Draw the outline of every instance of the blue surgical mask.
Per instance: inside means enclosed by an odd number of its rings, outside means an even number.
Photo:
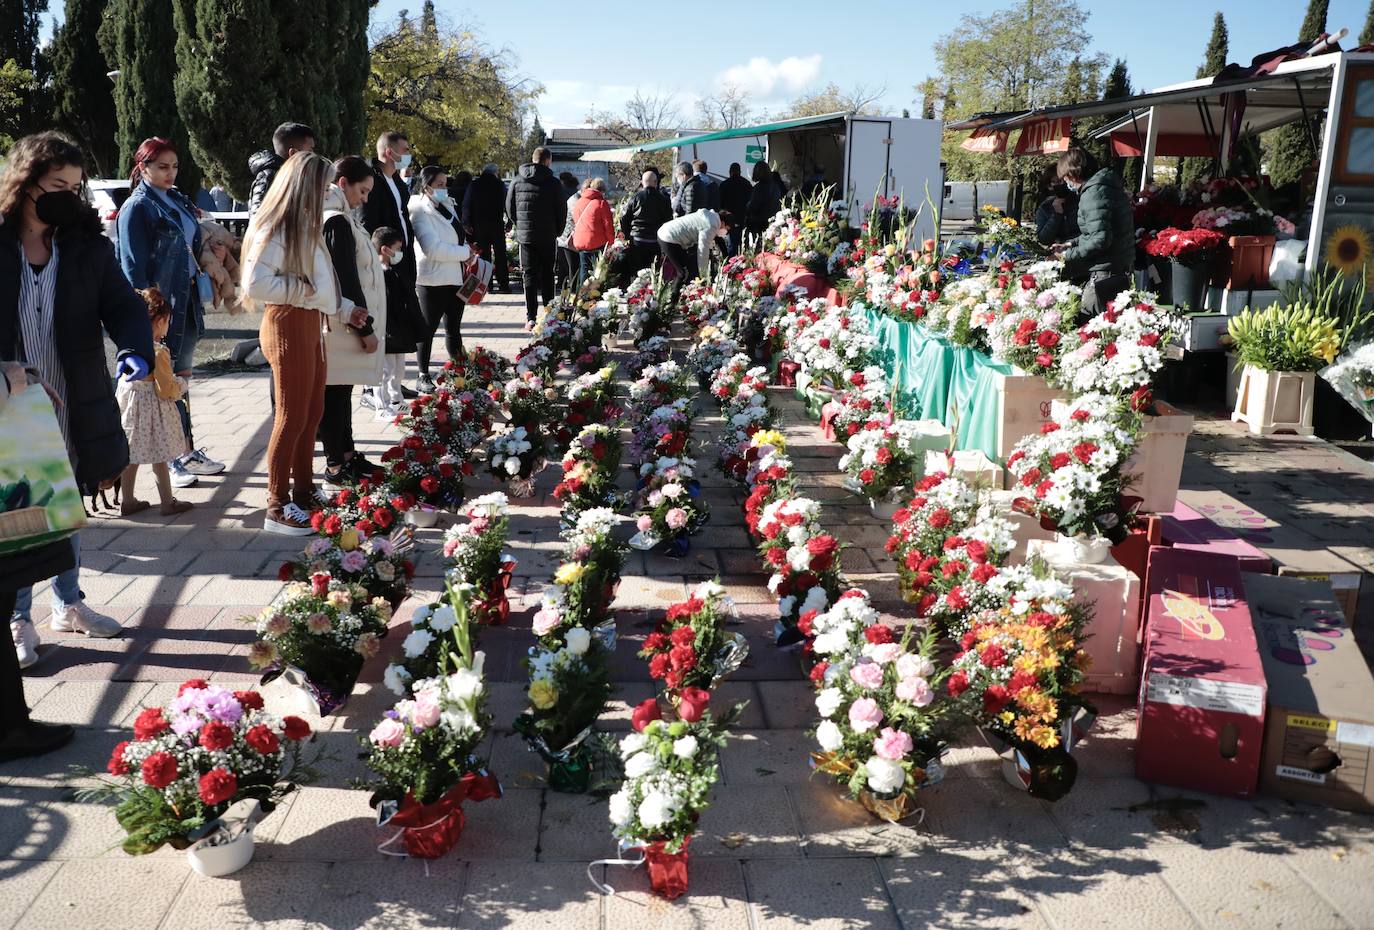
[[[435,201],[441,203],[449,201],[449,192],[445,187],[431,191],[431,195]]]
[[[397,170],[404,170],[410,166],[412,159],[410,152],[397,157],[395,166]]]

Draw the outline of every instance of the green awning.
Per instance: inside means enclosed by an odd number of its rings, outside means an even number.
[[[579,159],[585,161],[629,162],[634,154],[653,152],[689,145],[713,141],[762,135],[828,122],[841,122],[851,114],[848,110],[830,113],[717,131],[691,136],[668,138],[621,148],[585,152]]]

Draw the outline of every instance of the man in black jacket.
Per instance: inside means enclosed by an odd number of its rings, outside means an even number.
[[[729,167],[729,176],[719,184],[720,207],[740,219],[746,216],[752,192],[752,184],[742,176],[740,163],[732,163]],[[729,235],[730,255],[738,254],[745,225],[742,222],[731,228]]]
[[[527,316],[526,331],[532,331],[541,299],[546,306],[554,300],[554,268],[556,240],[562,231],[566,220],[567,209],[565,191],[551,170],[552,155],[547,148],[540,146],[533,150],[530,163],[521,166],[507,193],[505,207],[507,216],[515,228],[515,238],[519,246],[523,285]]]
[[[314,130],[306,124],[287,122],[278,126],[273,135],[273,148],[262,150],[252,155],[249,160],[249,168],[254,177],[251,188],[248,209],[250,214],[255,213],[260,205],[277,173],[287,158],[298,152],[313,152],[316,139]]]
[[[496,290],[509,293],[510,288],[505,236],[504,208],[506,189],[498,174],[498,166],[490,163],[485,165],[481,174],[470,183],[462,201],[461,220],[469,237],[481,255],[494,263],[492,278]]]
[[[657,171],[647,170],[642,174],[642,189],[627,201],[620,218],[619,230],[630,242],[627,265],[627,274],[632,277],[644,268],[651,267],[659,252],[657,235],[659,227],[673,217],[672,205],[659,187]]]
[[[380,135],[376,143],[376,157],[373,161],[374,187],[364,205],[363,226],[370,234],[380,228],[387,227],[400,231],[403,237],[401,260],[393,265],[406,288],[406,311],[412,321],[422,317],[415,286],[417,272],[414,253],[414,232],[407,209],[410,193],[401,171],[411,163],[409,140],[403,132],[391,131]],[[362,404],[375,409],[378,403],[374,391],[363,391]],[[432,389],[432,383],[423,378],[417,383],[417,389],[423,392]]]
[[[672,201],[675,216],[686,215],[708,207],[709,193],[699,176],[694,175],[692,164],[684,161],[678,164],[675,171],[677,184]]]

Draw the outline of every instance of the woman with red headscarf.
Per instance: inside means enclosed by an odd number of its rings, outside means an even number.
[[[118,213],[118,253],[123,272],[134,288],[141,290],[156,286],[173,309],[166,341],[172,355],[173,371],[188,380],[193,370],[195,349],[204,328],[200,280],[203,274],[197,261],[202,245],[197,208],[175,187],[179,166],[178,151],[170,141],[156,137],[145,140],[134,154],[131,193]],[[188,390],[178,404],[190,452],[168,463],[174,486],[189,487],[197,483],[198,475],[217,475],[226,468],[193,444]]]

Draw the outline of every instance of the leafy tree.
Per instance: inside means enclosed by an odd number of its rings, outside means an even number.
[[[934,78],[927,76],[915,89],[920,98],[921,106],[921,119],[936,119],[936,106],[939,95],[939,84]]]
[[[1317,155],[1311,144],[1307,125],[1300,121],[1276,129],[1264,134],[1263,143],[1271,181],[1277,187],[1297,180]],[[1310,0],[1297,38],[1298,42],[1315,42],[1325,30],[1329,0]],[[1320,139],[1322,116],[1313,116],[1310,129]]]
[[[1106,66],[1105,56],[1085,52],[1092,42],[1084,27],[1089,15],[1076,0],[1018,0],[1009,7],[986,14],[966,14],[955,30],[936,41],[935,52],[946,88],[945,119],[951,120],[979,113],[1020,110],[1059,102],[1071,64],[1076,57],[1078,74],[1100,74]],[[994,155],[968,153],[959,146],[968,134],[946,133],[941,152],[951,180],[1020,179],[1033,193],[1036,179],[1050,159],[1015,157],[1010,144],[1006,153]],[[1080,76],[1078,94],[1090,82]]]
[[[281,110],[272,125],[288,120],[306,123],[317,132],[317,150],[329,155],[363,152],[366,121],[363,101],[369,62],[367,39],[369,0],[295,0],[289,3],[270,3],[275,32],[273,39],[281,51],[268,80],[275,84]],[[198,0],[198,5],[219,7],[235,12],[243,6],[236,0]],[[251,45],[239,52],[251,56]]]
[[[492,50],[470,29],[449,29],[436,20],[431,31],[423,16],[420,26],[401,18],[373,43],[365,99],[368,140],[392,129],[406,131],[418,162],[432,159],[449,167],[476,166],[488,161],[510,165],[528,158],[520,156],[523,117],[530,103],[544,90],[541,85],[517,76],[509,63],[513,56],[506,50]]]
[[[0,153],[6,152],[18,138],[24,135],[26,101],[36,85],[33,73],[20,67],[12,57],[0,64]]]
[[[1108,158],[1123,179],[1127,190],[1133,191],[1139,188],[1142,159],[1136,158],[1114,157],[1110,148],[1110,140],[1103,140],[1101,148],[1096,154],[1106,163]],[[1116,59],[1104,83],[1102,99],[1109,100],[1130,97],[1133,92],[1126,63],[1121,59]],[[1104,117],[1101,125],[1105,125],[1106,121],[1116,117]]]
[[[93,174],[101,178],[117,175],[119,153],[117,142],[113,83],[106,73],[111,70],[97,41],[97,31],[104,15],[107,0],[66,0],[64,24],[56,30],[51,48],[53,74],[54,122],[73,135],[82,146]]]
[[[99,43],[111,68],[119,71],[113,87],[119,155],[118,174],[127,175],[130,171],[133,154],[144,139],[154,136],[168,137],[178,148],[180,168],[177,187],[193,195],[200,185],[201,172],[194,159],[186,126],[179,113],[174,89],[176,33],[173,20],[172,0],[110,0],[98,34]]]
[[[45,128],[49,122],[49,104],[45,90],[50,68],[48,60],[39,46],[38,37],[41,15],[48,10],[48,0],[5,0],[0,6],[0,64],[4,69],[4,92],[19,94],[19,100],[6,104],[0,112],[1,133],[13,133],[16,137]]]
[[[1229,36],[1223,15],[1219,10],[1215,15],[1212,31],[1204,53],[1203,60],[1194,77],[1201,78],[1214,76],[1226,66],[1229,53]],[[1181,159],[1179,181],[1181,185],[1187,185],[1212,173],[1214,158],[1198,156]]]

